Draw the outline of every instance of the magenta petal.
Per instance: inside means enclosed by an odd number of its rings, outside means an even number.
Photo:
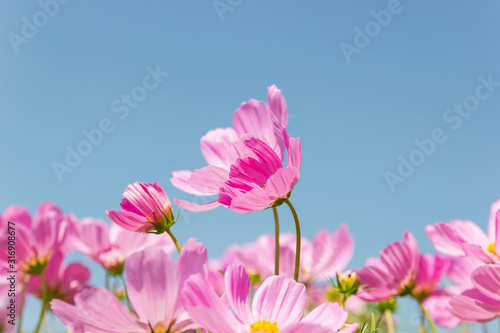
[[[274,172],[282,167],[281,159],[276,153],[268,144],[263,141],[256,138],[250,138],[244,142],[253,152],[257,157],[261,163],[261,168],[267,168],[267,173],[270,175],[274,173]]]
[[[191,211],[198,212],[207,211],[218,207],[220,204],[217,200],[209,202],[203,204],[199,204],[183,200],[178,199],[174,199],[174,203],[181,207],[182,208]]]
[[[302,319],[302,323],[306,322],[313,323],[317,323],[329,328],[335,332],[344,326],[346,319],[347,321],[348,313],[341,308],[338,303],[334,303],[328,302],[320,305],[314,309]]]
[[[226,295],[228,302],[238,318],[246,325],[250,326],[253,322],[252,314],[250,308],[249,294],[250,292],[250,278],[244,267],[241,265],[237,265],[231,264],[226,270],[224,275]]]
[[[214,166],[220,167],[225,169],[229,169],[230,163],[230,154],[231,144],[239,139],[234,128],[217,128],[217,129],[209,131],[206,135],[201,138],[200,143],[201,152],[208,164]]]
[[[160,322],[165,324],[168,327],[174,316],[177,309],[175,307],[179,290],[179,278],[177,268],[175,263],[162,249],[156,248],[147,248],[142,251],[132,254],[126,262],[126,270],[127,290],[131,303],[139,316],[144,322],[150,323],[153,327]]]
[[[268,180],[266,186],[266,192],[269,197],[274,199],[279,198],[288,198],[288,193],[292,191],[293,187],[295,186],[299,179],[300,173],[298,169],[292,167],[288,167],[284,169],[278,169]]]
[[[397,288],[401,288],[408,284],[411,280],[415,274],[415,270],[412,270],[413,264],[413,258],[410,249],[401,242],[393,242],[383,249],[381,253],[381,259],[390,272],[395,285],[392,287]]]
[[[306,305],[306,290],[304,285],[299,283],[282,275],[280,276],[274,276],[267,278],[256,292],[252,304],[252,311],[255,321],[267,320],[271,322],[277,322],[278,327],[285,327],[297,323],[303,315]]]
[[[245,327],[237,320],[229,309],[216,294],[212,288],[201,274],[193,275],[185,282],[182,292],[182,298],[184,306],[194,322],[207,329],[212,332],[229,333],[239,332],[237,331],[245,332]]]

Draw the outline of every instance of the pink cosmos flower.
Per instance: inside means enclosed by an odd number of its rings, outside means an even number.
[[[219,189],[219,203],[239,213],[245,213],[279,205],[289,198],[293,188],[300,178],[301,150],[300,138],[288,138],[286,145],[288,149],[288,167],[283,167],[280,157],[267,143],[257,138],[252,137],[248,139],[244,138],[232,145],[240,155],[231,166],[228,179]]]
[[[209,132],[201,138],[200,145],[202,154],[207,162],[208,166],[192,171],[185,170],[173,172],[171,180],[173,185],[184,192],[198,196],[219,195],[219,189],[229,177],[230,167],[237,157],[232,149],[232,144],[242,137],[257,137],[268,143],[283,162],[288,134],[286,130],[288,123],[288,110],[285,99],[279,89],[274,85],[268,88],[268,95],[269,105],[264,102],[252,99],[244,103],[234,112],[233,119],[234,128],[218,128]],[[205,211],[218,207],[221,203],[217,200],[212,201],[202,204],[177,199],[173,201],[185,209],[195,211]]]
[[[464,291],[468,289],[474,288],[470,278],[472,272],[478,267],[483,265],[483,263],[475,258],[467,257],[448,257],[449,265],[446,276],[454,285],[448,285],[443,288],[435,290],[434,292],[423,301],[423,305],[427,310],[436,324],[446,328],[452,328],[456,327],[462,323],[462,320],[456,316],[451,311],[450,302],[453,296],[461,294]]]
[[[428,225],[425,229],[428,236],[433,243],[437,251],[452,256],[461,256],[465,255],[477,258],[487,263],[500,263],[500,228],[500,199],[492,204],[487,235],[475,224],[471,221],[453,220],[448,223],[439,222],[433,225]]]
[[[64,213],[56,206],[52,203],[48,202],[44,202],[39,207],[32,220],[29,213],[25,208],[14,206],[9,206],[0,219],[1,231],[0,237],[3,244],[8,244],[8,221],[14,222],[15,226],[16,248],[16,265],[22,272],[32,274],[40,274],[43,270],[54,253],[61,249],[68,249],[64,245],[69,215]],[[8,264],[8,258],[7,247],[0,248],[0,262],[6,268]]]
[[[491,265],[484,265],[479,267],[473,271],[471,278],[474,288],[468,289],[463,292],[459,295],[453,296],[450,302],[451,312],[460,319],[471,322],[486,322],[494,319],[500,317],[500,265],[493,264]]]
[[[207,275],[207,253],[204,245],[191,238],[184,246],[183,250],[176,263],[160,248],[147,248],[141,251],[133,253],[127,260],[126,267],[126,277],[128,296],[137,316],[132,314],[112,293],[105,289],[92,287],[84,290],[75,296],[75,306],[58,300],[51,301],[51,308],[59,319],[66,324],[73,332],[90,333],[130,332],[145,333],[179,333],[191,328],[197,328],[192,322],[182,306],[180,298],[180,290],[190,275],[195,274]]]
[[[174,244],[167,238],[145,233],[138,234],[124,229],[115,224],[109,225],[103,221],[91,218],[84,218],[78,228],[78,233],[80,241],[77,250],[89,256],[104,267],[109,273],[120,275],[124,269],[125,260],[133,253],[142,250],[147,247],[161,247],[166,253],[171,254],[175,249]]]
[[[417,275],[420,259],[418,245],[413,235],[407,231],[403,237],[403,241],[390,243],[386,248],[382,250],[380,259],[376,258],[368,259],[367,264],[357,272],[362,284],[364,287],[357,295],[366,301],[379,301],[386,300],[401,294],[409,292],[413,281]]]
[[[412,294],[421,301],[425,299],[435,291],[445,275],[448,271],[450,266],[450,258],[438,255],[421,254],[420,257],[418,272],[414,282],[415,284]]]
[[[120,204],[122,211],[111,210],[107,210],[106,214],[114,223],[127,230],[139,232],[149,232],[154,230],[158,233],[162,233],[172,226],[176,221],[173,216],[171,204],[167,195],[160,185],[156,182],[152,184],[136,182],[127,187],[123,194],[124,198]]]
[[[47,294],[50,299],[59,299],[73,304],[74,295],[83,289],[87,284],[90,278],[90,272],[88,268],[79,263],[72,263],[67,266],[65,266],[63,262],[64,256],[62,252],[56,252],[52,257],[43,273],[46,281]],[[35,276],[26,284],[26,291],[42,299],[42,286],[40,276]]]
[[[354,241],[348,230],[347,225],[343,224],[338,230],[331,233],[327,230],[323,230],[315,235],[312,242],[302,236],[301,243],[301,259],[299,281],[307,285],[317,281],[327,280],[335,277],[336,273],[344,270],[352,257],[354,250]],[[241,245],[234,245],[229,248],[222,261],[226,267],[233,263],[243,265],[249,274],[262,280],[274,274],[274,258],[268,254],[274,253],[275,247],[274,235],[264,233],[254,242]],[[293,233],[280,233],[280,274],[284,274],[293,278],[294,269],[296,238]]]
[[[222,333],[267,332],[297,333],[316,332],[336,332],[344,326],[348,314],[336,303],[325,303],[317,307],[301,320],[306,306],[306,293],[305,286],[283,276],[274,276],[265,280],[260,288],[256,291],[252,303],[249,298],[250,286],[250,278],[243,266],[230,265],[225,273],[226,297],[232,312],[216,294],[202,275],[193,275],[187,281],[182,292],[184,306],[190,315],[193,321],[212,332]],[[341,332],[354,332],[359,326],[353,325]]]

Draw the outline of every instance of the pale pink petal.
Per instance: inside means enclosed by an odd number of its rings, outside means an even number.
[[[184,192],[194,195],[204,196],[208,195],[205,190],[201,191],[196,190],[189,184],[189,180],[193,173],[194,172],[186,170],[182,170],[180,171],[173,171],[172,174],[171,182],[175,187]]]
[[[495,258],[490,257],[484,250],[481,246],[473,244],[469,244],[467,243],[462,245],[463,250],[466,255],[472,257],[479,259],[486,263],[493,263],[495,262]]]
[[[125,333],[134,332],[149,332],[147,325],[139,322],[117,298],[112,293],[105,289],[97,288],[94,287],[85,289],[75,296],[76,307],[58,300],[51,301],[51,308],[59,319],[73,328],[73,331],[78,332],[98,333],[103,332],[107,333],[112,332],[121,332]]]
[[[307,315],[302,319],[301,323],[316,323],[328,328],[335,332],[336,331],[343,327],[348,316],[348,313],[341,308],[338,303],[327,302],[320,305],[314,309]]]
[[[267,88],[268,94],[268,98],[269,106],[272,112],[276,117],[283,128],[286,128],[288,124],[288,110],[286,101],[282,94],[281,90],[276,87],[276,85],[273,85]]]
[[[283,275],[279,276],[274,276],[267,278],[256,292],[252,304],[252,312],[255,321],[267,320],[271,322],[277,322],[278,327],[285,327],[297,323],[302,316],[306,306],[307,299],[305,286],[294,281]]]
[[[148,223],[145,217],[137,214],[125,211],[106,210],[106,215],[115,223],[121,227],[127,230],[141,232],[147,231],[147,230],[152,228],[152,225]]]
[[[214,195],[218,193],[220,188],[229,177],[229,172],[222,168],[215,166],[210,166],[210,165],[200,169],[195,169],[194,172],[188,180],[189,185],[197,191],[206,195]]]
[[[283,333],[312,333],[310,332],[319,333],[330,333],[335,332],[328,328],[323,326],[319,324],[313,323],[303,323],[301,322],[288,326],[278,332]],[[344,333],[344,331],[341,332]]]
[[[453,315],[450,311],[450,307],[449,303],[453,295],[443,290],[442,290],[435,293],[428,297],[423,301],[423,305],[430,315],[435,323],[440,326],[451,329],[456,327],[462,323],[461,319],[460,319]]]
[[[487,235],[474,223],[470,221],[454,220],[449,222],[451,229],[452,227],[460,239],[467,243],[482,245],[487,245],[489,242]]]
[[[459,240],[453,231],[448,224],[444,223],[437,223],[433,225],[426,225],[425,230],[426,234],[433,244],[436,250],[441,253],[453,256],[463,256],[464,254],[462,247],[463,242]]]
[[[166,253],[170,254],[175,251],[175,246],[170,238],[160,236],[153,234],[133,232],[120,227],[116,224],[112,224],[109,228],[109,239],[113,246],[118,249],[126,259],[132,253],[142,250],[147,247],[161,247]]]
[[[473,322],[487,322],[500,316],[500,303],[490,299],[485,296],[476,289],[471,289],[464,292],[460,295],[453,296],[450,301],[450,310],[453,315],[463,320]]]
[[[271,111],[266,103],[252,99],[250,101],[242,103],[240,107],[233,113],[233,122],[234,128],[239,138],[246,134],[254,136],[259,135],[265,137],[267,142],[274,150],[281,153],[276,141],[274,127],[275,129],[275,124],[272,118]]]
[[[302,152],[301,147],[301,143],[300,138],[291,138],[289,139],[288,160],[288,166],[294,167],[298,169],[300,169],[301,165],[301,156]]]
[[[477,258],[469,257],[456,257],[454,258],[450,258],[451,262],[447,275],[448,278],[453,284],[461,289],[468,289],[473,288],[473,286],[470,278],[473,271],[480,266],[485,264]]]
[[[495,252],[500,253],[500,210],[496,212],[495,219],[495,235],[494,239],[495,241]]]
[[[199,242],[194,238],[190,238],[184,245],[177,261],[177,265],[180,273],[180,278],[181,284],[191,275],[197,274],[201,274],[205,276],[208,274],[208,259],[207,252],[206,248],[204,244]]]
[[[288,193],[291,192],[298,181],[300,176],[299,170],[293,167],[288,167],[283,169],[278,169],[268,180],[266,186],[266,192],[269,197],[274,199],[279,198],[288,198]]]
[[[237,331],[245,332],[245,327],[237,320],[229,309],[216,294],[203,276],[203,274],[193,275],[185,282],[182,292],[182,299],[185,308],[190,315],[192,320],[212,332],[229,333],[239,332]]]
[[[495,235],[496,233],[495,229],[496,223],[496,215],[498,210],[499,212],[500,208],[500,200],[496,200],[491,206],[490,209],[490,213],[488,225],[488,238],[492,240],[495,239]]]
[[[31,217],[29,211],[23,207],[18,206],[14,205],[12,205],[8,207],[7,208],[2,215],[2,217],[5,221],[6,225],[8,221],[13,222],[17,224],[22,224],[27,227],[30,227],[31,223]]]
[[[174,203],[181,207],[182,208],[190,211],[201,212],[211,210],[220,206],[221,205],[218,200],[213,201],[202,204],[195,203],[179,199],[174,199]]]
[[[176,307],[175,307],[179,290],[179,277],[175,262],[162,250],[158,248],[147,248],[142,251],[134,253],[127,259],[126,266],[126,275],[128,296],[138,316],[145,322],[149,322],[153,327],[157,324],[161,322],[167,327],[174,318]]]
[[[217,129],[209,131],[206,135],[201,138],[200,143],[201,152],[208,164],[214,166],[220,167],[228,170],[230,165],[230,154],[231,144],[239,139],[234,128],[217,128]]]
[[[336,273],[340,273],[346,267],[353,255],[354,251],[354,241],[352,237],[349,233],[347,225],[342,224],[337,232],[331,234],[326,230],[324,230],[315,235],[313,242],[313,249],[311,259],[312,263],[307,263],[306,267],[309,267],[311,277],[324,280],[334,277]]]
[[[265,190],[258,188],[254,188],[253,190],[249,191],[244,194],[238,196],[231,201],[230,208],[234,211],[241,213],[246,213],[261,210],[267,207],[273,200],[269,198]]]
[[[461,251],[461,245],[465,243],[477,244],[483,246],[487,246],[489,242],[488,238],[484,233],[477,225],[469,221],[455,220],[448,223],[437,223],[433,226],[427,226],[426,231],[428,236],[434,244],[436,250],[445,254],[457,256],[463,255],[463,251]]]
[[[249,294],[250,292],[250,278],[244,267],[241,265],[237,266],[233,264],[226,269],[224,277],[225,281],[225,287],[227,299],[231,307],[237,316],[245,325],[250,326],[253,322],[252,314],[250,308]]]
[[[481,293],[490,298],[496,300],[500,302],[500,265],[485,265],[478,268],[472,273],[471,278],[473,284]]]
[[[111,245],[109,241],[109,229],[108,225],[101,221],[92,219],[83,219],[82,222],[80,234],[82,240],[92,253],[97,253],[104,250],[108,249]]]

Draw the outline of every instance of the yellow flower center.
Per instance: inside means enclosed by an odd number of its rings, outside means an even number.
[[[279,332],[279,330],[277,326],[277,322],[271,323],[272,322],[265,320],[261,320],[263,321],[257,322],[255,323],[250,326],[250,331],[253,332],[262,332],[275,333]]]
[[[486,250],[491,253],[498,256],[498,255],[495,251],[495,241],[491,241],[488,246]]]
[[[168,328],[163,325],[163,322],[162,324],[161,322],[156,325],[155,326],[153,330],[154,333],[164,333],[168,332]]]

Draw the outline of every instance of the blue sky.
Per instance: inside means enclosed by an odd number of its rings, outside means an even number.
[[[254,98],[267,101],[266,87],[276,83],[285,96],[291,116],[288,132],[302,140],[303,160],[300,179],[291,198],[301,219],[304,236],[311,237],[322,228],[336,230],[341,222],[347,223],[357,244],[351,268],[361,267],[368,256],[376,256],[389,241],[399,240],[407,228],[415,234],[424,252],[434,252],[422,229],[426,224],[453,219],[469,219],[486,228],[490,204],[500,198],[499,120],[500,92],[500,46],[496,41],[500,28],[498,2],[384,0],[367,2],[289,1],[258,2],[226,0],[215,2],[161,1],[157,2],[41,1],[0,1],[0,112],[0,146],[3,158],[0,176],[0,210],[14,203],[34,211],[41,201],[50,200],[78,216],[105,218],[105,209],[117,209],[125,186],[135,181],[160,182],[171,198],[193,199],[170,185],[171,171],[204,167],[198,141],[209,129],[232,126],[232,112],[244,101]],[[194,236],[207,245],[210,257],[219,257],[230,243],[254,241],[261,233],[273,231],[272,214],[268,211],[242,215],[222,208],[197,214],[183,212],[174,230],[181,243]],[[53,163],[66,164],[67,149],[79,149],[89,153],[58,178]],[[97,144],[86,145],[84,131],[90,132],[104,123],[108,131]],[[279,208],[283,230],[293,230],[293,219],[285,207]],[[147,81],[151,90],[140,89],[150,70],[159,73],[156,81]],[[122,96],[133,94],[139,100],[125,111]],[[94,266],[94,283],[102,284],[102,273]],[[401,166],[412,161],[418,166]]]

